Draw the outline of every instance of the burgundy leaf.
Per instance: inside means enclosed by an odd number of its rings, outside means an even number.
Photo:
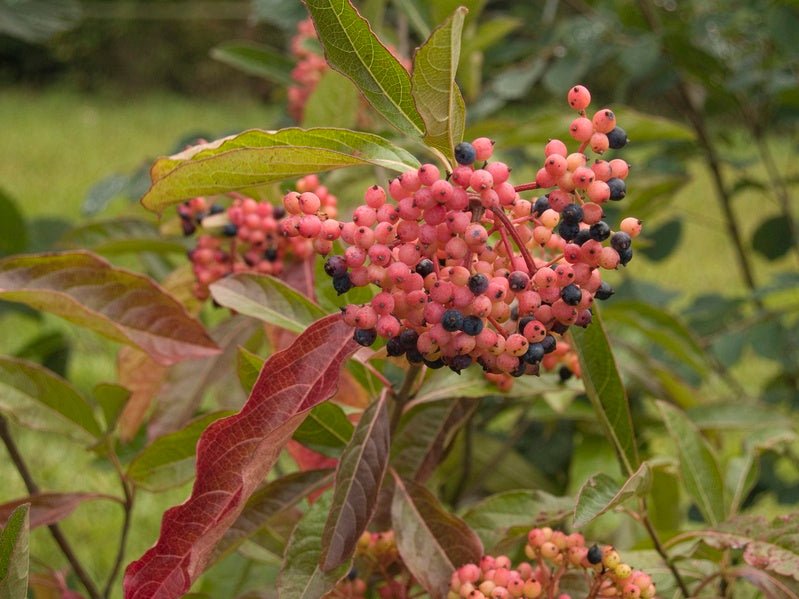
[[[152,280],[142,275],[118,268],[90,252],[70,252],[11,256],[0,260],[0,299],[24,303],[36,309],[52,313],[116,341],[139,347],[159,363],[167,365],[184,360],[204,357],[216,354],[219,350],[198,321],[189,315],[184,306]]]
[[[38,493],[9,502],[0,505],[0,529],[4,526],[8,518],[15,508],[26,503],[30,503],[30,529],[57,523],[70,515],[84,501],[103,499],[119,501],[116,497],[95,493]]]
[[[423,486],[412,481],[402,479],[394,473],[395,489],[392,505],[392,518],[398,549],[403,561],[416,579],[428,592],[433,599],[444,599],[447,595],[452,571],[467,563],[478,563],[483,554],[483,547],[479,538],[463,520],[445,510],[432,493]]]
[[[183,596],[206,566],[217,543],[236,520],[250,497],[272,467],[282,448],[305,417],[305,412],[334,393],[342,364],[359,347],[352,339],[352,328],[345,324],[339,315],[332,315],[313,323],[289,348],[272,356],[265,364],[246,404],[238,414],[213,423],[200,438],[197,449],[197,476],[191,496],[185,503],[167,511],[162,520],[161,533],[156,545],[127,567],[124,584],[125,599],[169,599]]]
[[[322,571],[327,572],[347,561],[354,551],[358,539],[370,521],[375,508],[379,490],[387,467],[390,442],[390,424],[387,407],[387,391],[383,392],[379,400],[370,406],[363,415],[340,459],[336,475],[335,489],[331,506],[322,536],[322,552],[320,560]]]

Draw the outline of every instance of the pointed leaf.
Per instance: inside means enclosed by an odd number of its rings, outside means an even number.
[[[715,525],[725,519],[724,484],[718,463],[710,447],[697,428],[682,411],[662,401],[658,401],[657,406],[671,438],[676,445],[680,462],[680,472],[686,489],[696,503],[699,510],[708,523]]]
[[[166,379],[170,369],[153,361],[148,354],[133,347],[125,346],[119,350],[117,357],[117,371],[120,384],[130,390],[130,395],[119,417],[118,426],[120,438],[124,443],[132,440],[139,430],[156,395]]]
[[[17,202],[0,187],[0,257],[17,253],[24,252],[28,245],[28,230],[24,217],[19,209]]]
[[[223,417],[230,416],[232,412],[228,411],[212,412],[194,420],[179,431],[161,436],[139,453],[131,462],[127,471],[127,477],[137,485],[150,491],[160,491],[184,484],[194,476],[195,456],[197,441],[210,424]]]
[[[219,280],[210,287],[213,298],[220,304],[241,313],[264,321],[300,334],[312,321],[325,316],[325,312],[316,304],[280,280],[272,276],[240,273]]]
[[[329,485],[333,479],[333,471],[328,469],[321,470],[309,470],[293,473],[261,486],[248,500],[242,512],[228,530],[215,548],[211,563],[218,561],[227,555],[245,540],[255,534],[273,518],[278,517],[310,494]]]
[[[465,563],[478,563],[483,554],[483,547],[479,538],[463,520],[447,512],[434,496],[424,487],[411,481],[404,481],[394,474],[395,488],[391,511],[398,549],[403,561],[416,579],[430,594],[435,599],[446,598],[452,572]]]
[[[243,389],[249,394],[257,379],[265,360],[256,354],[243,347],[238,347],[237,352],[237,374]]]
[[[339,127],[347,129],[355,126],[363,106],[360,96],[356,87],[348,78],[333,70],[329,69],[325,71],[303,108],[302,125],[307,128],[324,126],[329,127]]]
[[[29,505],[29,528],[32,530],[39,527],[56,523],[68,517],[82,502],[101,499],[109,499],[113,501],[119,501],[116,497],[95,493],[37,493],[20,499],[5,503],[0,505],[0,526],[5,526],[17,508],[22,505]]]
[[[152,186],[141,200],[145,208],[161,213],[166,207],[195,196],[212,195],[260,186],[273,182],[339,168],[370,164],[401,172],[418,167],[419,163],[411,154],[374,134],[331,128],[302,129],[290,128],[277,131],[252,130],[205,144],[198,145],[173,156],[159,159],[151,169]]]
[[[6,525],[0,533],[0,596],[4,599],[26,599],[27,595],[29,568],[29,505],[21,505],[10,516]]]
[[[644,462],[633,475],[620,485],[609,476],[602,473],[597,474],[588,479],[579,492],[574,512],[573,526],[580,529],[599,516],[635,496],[641,497],[645,496],[651,486],[652,476],[648,463]]]
[[[16,358],[0,356],[0,413],[6,414],[23,425],[33,429],[62,434],[81,442],[89,442],[101,436],[102,431],[86,398],[66,380],[36,363]]]
[[[183,360],[204,357],[218,353],[218,349],[199,322],[190,316],[182,305],[157,284],[147,277],[114,267],[104,260],[88,252],[65,252],[59,253],[13,256],[0,261],[0,299],[24,303],[39,310],[50,312],[119,342],[139,347],[159,363],[170,364]]]
[[[640,464],[630,410],[626,393],[600,317],[599,311],[595,309],[592,325],[586,328],[573,328],[571,334],[579,359],[585,389],[605,432],[615,449],[624,473],[631,476]]]
[[[295,432],[293,439],[318,452],[337,457],[342,449],[349,443],[353,434],[354,427],[342,409],[338,406],[331,402],[325,402],[313,408],[303,422]]]
[[[557,497],[538,490],[516,490],[492,495],[469,507],[463,515],[463,519],[481,539],[488,552],[508,537],[526,535],[531,527],[550,526],[561,523],[573,512],[574,502],[571,497]]]
[[[392,126],[409,135],[420,136],[424,130],[424,123],[415,106],[411,94],[411,82],[408,73],[400,63],[377,38],[366,21],[348,0],[304,0],[314,21],[318,36],[324,48],[326,58],[331,67],[352,79],[367,100]]]
[[[436,29],[423,45],[416,52],[411,80],[413,99],[426,127],[424,141],[430,146],[437,149],[448,159],[454,159],[454,146],[462,141],[465,124],[465,103],[455,80],[461,51],[461,36],[465,17],[468,11],[465,7],[459,7],[446,22]]]
[[[214,423],[203,433],[197,447],[197,476],[191,496],[185,503],[167,511],[163,517],[160,537],[156,545],[127,567],[124,584],[126,599],[173,599],[186,593],[207,564],[215,545],[240,515],[246,502],[274,464],[282,448],[313,406],[329,398],[334,392],[342,365],[358,346],[352,339],[352,328],[345,324],[339,315],[332,315],[314,323],[287,349],[274,355],[266,362],[247,402],[238,414]]]
[[[210,54],[212,58],[248,74],[262,77],[283,86],[292,85],[291,72],[295,64],[282,53],[264,45],[247,40],[237,40],[222,43],[212,48]]]
[[[351,439],[341,457],[336,473],[336,480],[331,509],[325,524],[322,539],[322,552],[320,564],[323,571],[327,573],[350,559],[360,536],[366,528],[375,510],[379,489],[387,468],[390,442],[390,425],[387,406],[387,393],[385,391],[363,414]]]
[[[324,572],[319,565],[322,548],[322,530],[332,502],[330,493],[326,493],[313,504],[297,525],[286,548],[283,565],[277,583],[278,597],[285,599],[317,599],[329,592],[342,577],[346,575],[350,568],[349,564],[343,564],[329,572]]]

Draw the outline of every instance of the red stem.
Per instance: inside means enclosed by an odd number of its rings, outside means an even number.
[[[518,248],[520,253],[524,260],[531,276],[537,271],[534,261],[525,244],[519,235],[518,232],[500,207],[495,207],[490,208],[498,221],[499,220],[506,230],[513,238]]]
[[[514,188],[516,192],[520,192],[525,191],[539,189],[539,185],[535,182],[530,182],[532,183],[528,183],[516,186]]]

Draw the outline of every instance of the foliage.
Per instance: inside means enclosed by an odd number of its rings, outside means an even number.
[[[73,347],[65,336],[43,335],[16,355],[0,357],[0,436],[29,493],[0,502],[0,595],[18,598],[49,585],[67,598],[116,596],[123,567],[125,598],[196,596],[258,597],[439,596],[497,576],[482,560],[534,561],[513,571],[575,596],[593,597],[614,583],[620,592],[649,597],[651,580],[665,596],[799,596],[795,474],[797,366],[796,274],[784,267],[798,250],[789,181],[771,154],[772,133],[794,123],[797,99],[789,82],[796,65],[795,45],[787,42],[796,13],[788,3],[775,3],[771,14],[756,0],[723,11],[692,1],[671,9],[648,3],[600,2],[543,9],[535,3],[507,8],[481,3],[363,2],[360,14],[348,0],[309,0],[310,23],[285,3],[262,0],[255,12],[281,30],[309,78],[274,46],[236,41],[216,47],[213,58],[289,89],[288,102],[304,98],[301,127],[246,131],[158,158],[151,167],[142,205],[164,216],[159,226],[137,214],[82,223],[63,233],[48,253],[34,253],[22,213],[10,197],[0,194],[0,308],[22,319],[58,318],[119,344],[116,383],[87,388],[68,379],[62,356]],[[287,236],[286,222],[302,224],[284,180],[324,201],[325,220],[354,207],[345,200],[390,172],[413,173],[434,160],[447,175],[464,163],[459,142],[488,134],[523,175],[542,159],[529,149],[570,123],[533,101],[595,79],[594,96],[627,98],[640,110],[618,109],[638,160],[630,180],[630,206],[606,203],[608,219],[646,213],[640,253],[655,269],[681,246],[690,218],[669,211],[671,197],[699,162],[709,168],[741,277],[740,288],[702,293],[676,304],[664,288],[642,283],[636,269],[611,274],[616,293],[585,328],[571,326],[553,372],[535,376],[483,378],[476,368],[396,349],[364,341],[356,312],[373,299],[364,284],[337,296],[313,252],[341,254],[340,240],[297,241],[234,271],[241,246],[222,277],[202,282],[203,266],[229,259],[215,238],[243,244],[232,210],[249,206]],[[14,439],[23,428],[60,435],[84,448],[119,479],[118,495],[76,490],[41,491]],[[86,572],[60,525],[80,504],[103,500],[121,508],[123,517],[113,565],[101,584]],[[142,556],[125,555],[126,539],[143,494],[159,492],[192,481],[187,501],[164,512],[159,536]],[[28,559],[28,530],[46,525],[68,562],[69,574]],[[752,189],[773,196],[775,209],[742,227],[732,204]],[[100,212],[111,195],[139,193],[136,172],[94,190],[89,206]],[[765,175],[730,169],[732,134],[752,139],[740,162],[761,161]],[[561,567],[566,556],[578,568],[604,563],[588,591]],[[609,543],[634,548],[644,572],[627,573]],[[179,254],[192,246],[179,235],[200,229],[207,241],[189,251],[193,272]],[[772,262],[770,283],[760,283],[754,253]],[[755,360],[768,364],[763,384],[746,379]],[[758,19],[766,19],[775,39],[747,33]],[[592,558],[582,539],[596,539],[603,547],[598,561]],[[513,237],[531,273],[541,268]],[[520,235],[513,222],[504,230],[498,208],[494,229]],[[645,114],[653,106],[671,113],[671,120]],[[404,55],[412,41],[419,46],[410,63]],[[625,586],[627,577],[642,582],[638,592]],[[530,183],[513,190],[525,194],[542,185]],[[744,116],[733,133],[723,123]],[[228,571],[243,571],[234,589]],[[580,530],[569,536],[547,527]],[[541,21],[535,32],[520,25]]]

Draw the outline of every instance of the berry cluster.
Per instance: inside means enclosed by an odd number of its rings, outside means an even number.
[[[508,165],[492,160],[493,142],[485,137],[458,144],[454,152],[458,166],[445,176],[434,164],[425,164],[390,181],[387,190],[377,184],[369,188],[350,222],[337,223],[321,214],[314,196],[294,191],[283,198],[289,216],[283,224],[284,234],[314,239],[316,250],[325,255],[339,237],[347,246],[343,255],[329,256],[324,267],[339,294],[372,283],[381,289],[368,304],[346,306],[344,320],[355,328],[354,339],[363,346],[372,346],[379,336],[387,340],[387,353],[435,368],[446,366],[457,372],[477,362],[499,384],[509,384],[511,375],[538,374],[540,367],[564,366],[575,373],[577,360],[560,338],[570,325],[587,326],[592,320],[591,305],[595,299],[606,300],[614,291],[602,278],[601,269],[614,269],[632,259],[631,241],[642,229],[637,219],[624,219],[618,232],[603,220],[603,202],[623,199],[628,168],[623,159],[599,160],[589,167],[583,142],[578,152],[568,153],[566,143],[553,139],[545,146],[545,162],[534,183],[513,186]],[[608,136],[616,148],[627,135],[616,126],[612,111],[603,108],[591,120],[592,132]],[[586,100],[579,85],[568,95],[584,116]],[[538,188],[551,188],[545,195],[527,200],[519,193]]]
[[[572,599],[569,593],[560,593],[559,586],[566,573],[582,573],[587,588],[585,599],[616,597],[623,599],[650,599],[655,597],[656,589],[649,575],[622,562],[619,553],[608,545],[587,547],[583,536],[578,533],[566,534],[546,527],[533,529],[529,532],[525,553],[530,562],[522,562],[512,569],[510,559],[506,556],[484,556],[479,564],[467,564],[457,569],[452,575],[448,599],[497,599],[514,598],[535,599],[541,597]]]
[[[376,596],[385,599],[407,599],[415,582],[403,564],[397,548],[393,530],[377,533],[363,532],[356,546],[353,568],[347,577],[338,583],[335,589],[325,596],[329,599],[360,599],[366,597],[370,588],[376,592]]]
[[[301,236],[285,234],[287,221],[294,222],[282,205],[276,205],[231,193],[233,200],[227,209],[217,203],[209,205],[205,198],[195,198],[179,206],[178,210],[185,235],[191,235],[199,225],[207,231],[199,236],[196,248],[189,252],[196,280],[194,292],[199,299],[206,299],[209,295],[208,286],[215,281],[232,273],[245,272],[278,275],[282,273],[287,258],[302,260],[311,257],[315,251],[323,251],[322,241],[311,243]],[[337,200],[320,182],[316,175],[311,175],[299,180],[297,187],[314,196],[318,202],[318,209],[335,217]]]

